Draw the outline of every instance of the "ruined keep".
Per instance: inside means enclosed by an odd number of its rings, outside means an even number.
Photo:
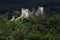
[[[37,17],[41,15],[42,17],[44,14],[44,7],[38,7],[38,8],[37,12],[36,9],[33,8],[31,12],[29,9],[23,8],[21,10],[21,15],[20,16],[16,18],[16,20],[19,20],[21,18],[27,18],[33,16],[33,17]],[[15,19],[15,18],[12,17],[12,19]]]

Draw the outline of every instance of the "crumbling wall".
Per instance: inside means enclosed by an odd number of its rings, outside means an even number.
[[[37,12],[36,9],[33,8],[31,12],[29,9],[22,8],[21,11],[21,15],[20,16],[15,19],[18,20],[21,18],[27,18],[33,16],[33,17],[37,16],[37,17],[41,15],[42,17],[44,14],[44,7],[38,7],[38,8]]]

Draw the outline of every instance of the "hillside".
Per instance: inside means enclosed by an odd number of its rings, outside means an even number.
[[[17,20],[19,21],[15,21],[9,22],[10,21],[6,18],[5,17],[7,16],[4,16],[4,19],[3,16],[0,16],[0,40],[60,40],[60,15],[56,14],[52,15],[50,17],[46,16],[42,16],[41,18],[41,16],[37,17],[31,17],[27,19],[25,18]]]
[[[60,40],[60,0],[0,0],[0,40]],[[26,14],[25,16],[25,12],[23,13],[24,15],[22,16],[21,17],[22,11],[21,13],[21,8],[29,8],[27,9],[32,10],[32,8],[38,9],[39,6],[43,6],[44,10],[45,11],[41,11],[44,12],[44,15],[41,16],[42,15],[39,15],[40,14],[41,9],[39,12],[39,14],[38,14],[38,11],[37,14],[40,16],[28,16],[30,17],[25,18]],[[13,21],[10,20],[13,19]],[[27,10],[26,12],[28,13]]]

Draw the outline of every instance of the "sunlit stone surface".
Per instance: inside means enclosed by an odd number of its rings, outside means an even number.
[[[29,9],[26,9],[22,8],[21,11],[21,17],[29,17]]]
[[[15,20],[15,19],[14,15],[11,20],[11,21]]]
[[[28,18],[30,13],[29,9],[22,8],[21,11],[21,16],[15,19],[17,20],[21,18]]]
[[[44,15],[44,7],[39,7],[36,13],[36,16],[42,15],[40,16]]]

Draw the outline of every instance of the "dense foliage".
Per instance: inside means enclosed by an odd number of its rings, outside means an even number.
[[[55,14],[50,16],[49,17],[47,16],[45,16],[34,17],[24,18],[17,21],[13,20],[15,21],[9,22],[9,20],[5,17],[7,16],[2,17],[1,15],[0,18],[0,40],[60,40],[60,15]]]

